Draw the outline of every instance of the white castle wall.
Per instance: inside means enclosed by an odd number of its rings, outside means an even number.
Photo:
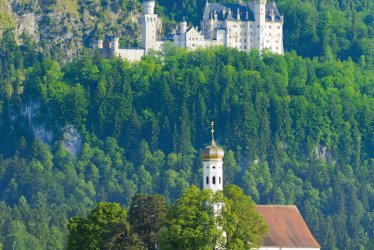
[[[180,24],[179,34],[174,36],[174,45],[192,49],[199,47],[206,47],[220,45],[230,48],[234,48],[243,51],[249,51],[254,48],[261,50],[267,49],[275,53],[283,54],[283,15],[276,20],[275,5],[267,5],[265,0],[255,0],[252,6],[255,15],[250,20],[250,12],[243,13],[240,9],[234,10],[224,8],[221,13],[217,13],[216,10],[211,10],[208,2],[205,8],[203,18],[201,22],[202,32],[192,28],[187,30],[185,21]],[[223,20],[222,17],[227,15],[227,18]],[[221,14],[221,19],[217,18]],[[203,35],[203,39],[199,36]],[[245,15],[245,20],[242,19]]]
[[[127,48],[125,49],[119,49],[116,55],[115,56],[122,58],[124,58],[130,61],[140,61],[145,54],[145,49],[141,48]]]

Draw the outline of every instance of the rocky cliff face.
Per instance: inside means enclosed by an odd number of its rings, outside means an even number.
[[[121,43],[128,45],[137,45],[140,41],[141,32],[140,23],[141,4],[136,0],[121,1],[101,0],[80,1],[76,0],[0,0],[0,5],[2,12],[0,15],[0,33],[7,28],[14,28],[19,43],[22,43],[23,34],[27,35],[40,46],[40,50],[44,53],[61,62],[65,62],[78,55],[81,50],[85,47],[90,47],[97,38],[107,35],[116,35],[121,37]]]

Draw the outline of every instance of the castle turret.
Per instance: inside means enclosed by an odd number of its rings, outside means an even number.
[[[214,192],[221,190],[223,190],[223,161],[224,153],[223,149],[217,146],[214,139],[214,124],[212,121],[211,125],[212,127],[211,131],[212,135],[212,140],[211,145],[202,150],[203,170],[203,188],[212,190]]]
[[[213,14],[213,18],[214,20],[218,20],[218,14],[216,10],[214,10]]]
[[[228,12],[228,16],[232,16],[232,11],[230,7],[229,6]]]
[[[180,21],[180,29],[179,31],[180,35],[180,39],[179,43],[180,42],[179,46],[184,47],[186,46],[186,37],[187,27],[187,23],[184,19],[181,23]]]
[[[143,10],[144,14],[153,15],[154,13],[155,5],[155,1],[153,0],[147,0],[143,2]]]
[[[148,0],[143,2],[143,7],[142,28],[142,45],[145,49],[145,53],[148,53],[149,49],[152,49],[157,50],[157,31],[158,15],[154,13],[155,5],[155,1],[153,0]]]
[[[180,21],[180,34],[185,34],[187,30],[187,23],[184,19],[181,23]]]
[[[113,49],[112,47],[113,51],[113,56],[118,56],[119,54],[119,39],[116,35],[113,40]]]
[[[97,42],[97,48],[99,49],[103,49],[103,40],[102,39],[98,39]]]

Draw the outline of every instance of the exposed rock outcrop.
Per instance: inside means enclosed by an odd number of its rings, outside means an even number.
[[[62,144],[69,153],[75,156],[76,156],[81,152],[82,138],[78,130],[73,126],[72,126],[69,125],[64,128],[64,136]]]
[[[39,45],[40,50],[49,55],[54,59],[60,62],[66,62],[80,54],[84,47],[90,47],[94,40],[105,35],[116,35],[123,38],[122,42],[127,44],[136,45],[140,43],[141,36],[140,31],[140,18],[141,4],[136,0],[128,1],[124,4],[116,1],[111,1],[105,2],[96,0],[90,1],[62,0],[37,1],[29,0],[0,0],[0,6],[6,17],[7,22],[0,26],[0,35],[5,29],[14,27],[18,42],[22,44],[22,35],[26,34]]]

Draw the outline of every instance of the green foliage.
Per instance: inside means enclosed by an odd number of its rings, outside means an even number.
[[[0,14],[0,29],[1,31],[13,28],[15,27],[15,22],[12,16],[10,9],[6,0],[0,0],[0,9],[2,10]]]
[[[96,209],[93,210],[87,218],[75,217],[70,220],[68,226],[70,232],[69,234],[68,245],[67,249],[119,249],[123,247],[135,249],[141,249],[140,241],[135,234],[131,232],[129,224],[126,220],[127,211],[119,206],[119,204],[102,202],[97,205]]]
[[[371,1],[361,1],[355,0],[348,3],[344,2],[318,1],[313,2],[300,0],[282,0],[276,3],[285,16],[284,29],[285,38],[284,42],[286,50],[296,50],[300,55],[309,57],[322,56],[329,60],[333,58],[347,59],[349,57],[353,58],[355,61],[359,61],[361,56],[365,55],[367,61],[372,65],[373,42],[372,24],[373,20],[369,17],[373,9],[373,5]],[[371,41],[371,45],[367,45],[368,41]]]
[[[268,227],[260,214],[256,210],[256,206],[249,196],[245,195],[242,189],[234,185],[229,185],[224,187],[223,194],[226,197],[222,214],[224,221],[223,226],[223,230],[226,234],[225,249],[251,249],[255,247],[261,247],[261,245],[268,232]]]
[[[283,56],[264,53],[261,58],[255,50],[248,54],[229,49],[214,48],[192,52],[176,48],[165,47],[166,55],[162,60],[158,55],[148,56],[142,62],[132,64],[118,59],[104,60],[99,55],[85,51],[81,57],[62,67],[53,60],[44,58],[34,50],[33,44],[18,46],[11,31],[5,33],[0,42],[0,191],[0,241],[7,250],[16,236],[9,228],[12,223],[23,231],[19,242],[29,242],[35,247],[60,249],[66,246],[67,231],[67,218],[78,215],[82,219],[101,201],[118,202],[123,206],[129,206],[133,196],[139,192],[163,194],[168,202],[174,202],[191,184],[200,185],[202,177],[199,151],[210,140],[209,121],[216,121],[216,141],[225,146],[224,184],[237,184],[258,203],[296,204],[322,247],[328,249],[349,247],[355,249],[368,245],[373,236],[373,168],[374,128],[373,72],[365,61],[360,62],[302,58],[291,52]],[[132,233],[120,234],[123,230],[129,232],[127,223],[117,226],[118,237],[125,243]],[[67,128],[74,128],[81,137],[66,132]],[[113,248],[121,243],[112,238]]]
[[[159,231],[165,219],[167,208],[166,200],[163,196],[157,195],[135,195],[132,200],[129,211],[128,216],[128,220],[131,225],[133,229],[140,237],[144,243],[147,249],[156,249],[156,245]]]
[[[167,214],[165,221],[164,226],[161,230],[159,244],[161,249],[214,249],[218,247],[222,247],[226,249],[248,249],[260,246],[267,233],[267,226],[263,219],[256,210],[255,204],[249,196],[244,195],[243,190],[236,186],[232,185],[225,186],[223,193],[219,192],[214,194],[209,190],[200,191],[195,185],[185,191],[180,199],[175,202],[170,208]],[[214,213],[213,206],[218,207],[218,212]]]
[[[186,190],[180,199],[173,204],[167,214],[164,227],[160,234],[159,244],[161,249],[213,249],[216,245],[216,239],[220,237],[222,233],[217,227],[212,204],[212,194],[208,191],[201,191],[195,186],[193,186]]]

